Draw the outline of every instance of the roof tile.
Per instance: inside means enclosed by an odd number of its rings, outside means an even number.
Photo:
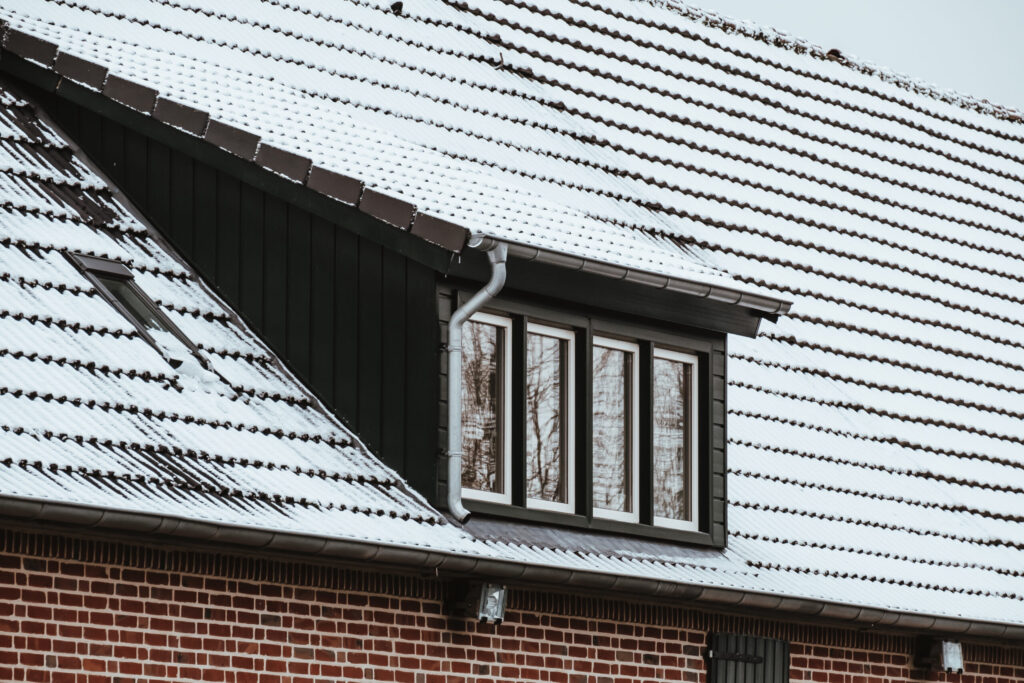
[[[236,127],[211,118],[207,127],[205,135],[206,140],[246,160],[254,160],[260,140],[259,136]]]
[[[305,182],[312,164],[310,159],[263,142],[259,147],[255,161],[260,165],[300,183]]]
[[[410,228],[415,207],[410,203],[366,187],[363,192],[358,205],[360,210],[394,226],[406,229]]]
[[[108,74],[107,68],[102,66],[68,53],[61,52],[57,55],[54,67],[55,71],[65,77],[96,90],[102,90]]]
[[[197,136],[204,137],[210,117],[208,113],[163,97],[158,97],[153,114],[156,119]]]
[[[104,84],[103,93],[114,100],[143,113],[150,114],[154,109],[158,93],[155,89],[142,85],[115,75],[109,75]]]
[[[650,0],[467,0],[455,13],[445,0],[419,0],[399,16],[360,0],[237,3],[207,14],[164,3],[159,26],[152,23],[149,6],[120,3],[116,13],[97,0],[56,3],[7,0],[0,14],[16,26],[236,126],[233,137],[213,123],[207,138],[252,160],[260,142],[314,160],[306,186],[455,249],[461,226],[532,249],[561,253],[568,267],[601,262],[609,278],[651,273],[650,283],[698,295],[723,286],[762,309],[778,298],[795,298],[792,314],[764,324],[757,339],[730,338],[728,358],[713,358],[714,382],[726,385],[729,442],[729,546],[722,552],[683,547],[538,538],[473,524],[478,541],[445,537],[455,552],[608,574],[596,581],[618,586],[622,575],[707,587],[730,600],[729,586],[795,599],[810,597],[862,608],[1021,624],[1023,530],[1018,518],[1024,487],[1024,429],[1014,397],[1024,394],[1021,274],[1024,210],[1024,133],[1018,112],[930,89],[850,60],[830,61],[824,49],[679,4]],[[27,303],[0,316],[2,342],[31,354],[38,321],[91,347],[119,382],[144,362],[122,351],[134,343],[114,321],[69,313],[59,299],[45,315]],[[68,190],[27,193],[10,188],[26,210],[0,222],[19,255],[72,243],[102,251],[118,249],[85,233]],[[257,352],[218,355],[223,372],[258,396],[296,394],[286,378],[263,378]],[[343,514],[295,507],[295,519],[350,540],[364,533]],[[229,430],[204,423],[189,438],[195,452],[237,453],[253,447],[225,437]],[[196,495],[192,517],[222,513],[202,500],[207,491],[170,482],[151,497],[180,511],[179,495]],[[33,470],[15,468],[1,483],[83,500],[98,494],[85,487],[55,494]],[[324,496],[348,509],[384,509],[373,489],[337,487]],[[374,520],[375,533],[414,545],[432,542],[419,525]],[[255,502],[280,483],[302,498],[304,486],[264,473],[247,492]],[[68,402],[34,400],[27,414],[52,433],[54,413]],[[47,144],[10,110],[8,136]],[[279,522],[260,502],[239,522],[253,526]],[[237,343],[192,320],[218,349]],[[274,51],[266,51],[265,24],[275,28]],[[85,444],[124,440],[111,430]],[[17,271],[37,278],[34,263]],[[50,444],[32,445],[38,459]],[[114,495],[97,504],[122,505]],[[199,309],[184,301],[174,311]]]
[[[316,191],[339,200],[348,204],[354,205],[358,204],[363,190],[363,185],[360,181],[342,174],[313,165],[306,181],[307,186]]]
[[[48,66],[52,65],[57,55],[57,46],[53,43],[17,29],[9,28],[4,37],[4,48],[20,56]]]
[[[423,213],[417,213],[412,225],[411,232],[415,235],[454,252],[460,252],[465,245],[469,233],[466,229],[445,220]]]

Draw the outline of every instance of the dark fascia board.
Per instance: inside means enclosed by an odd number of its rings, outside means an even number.
[[[231,549],[253,551],[276,557],[285,552],[294,560],[297,555],[366,568],[366,564],[408,572],[427,573],[440,578],[472,577],[545,588],[586,592],[614,593],[616,597],[633,596],[718,611],[738,611],[770,618],[829,623],[840,626],[947,635],[963,638],[1024,642],[1024,625],[950,618],[945,616],[901,612],[832,602],[818,599],[788,597],[727,587],[713,587],[592,571],[566,569],[528,563],[378,543],[258,529],[126,510],[116,510],[78,504],[43,501],[17,496],[0,496],[0,517],[12,524],[37,524],[48,530],[66,531],[86,528],[146,542],[188,540],[190,547],[197,543],[214,544],[222,551]]]
[[[362,237],[438,271],[445,271],[452,257],[452,251],[424,240],[407,230],[399,229],[360,209],[357,204],[362,192],[362,184],[313,165],[307,176],[335,191],[326,193],[322,188],[300,184],[288,178],[277,168],[260,166],[253,161],[258,155],[258,148],[240,144],[259,140],[218,138],[219,145],[205,139],[211,127],[226,126],[210,120],[206,113],[156,96],[151,115],[108,97],[89,84],[80,83],[5,49],[0,56],[0,70],[45,92],[52,93],[162,143],[313,214],[339,225]],[[141,107],[149,106],[145,90],[127,94]],[[288,170],[295,170],[294,159],[284,160],[267,151],[275,166],[285,162]],[[54,60],[59,62],[61,53],[55,53]],[[251,149],[252,159],[243,158]],[[221,143],[234,148],[226,150]]]
[[[754,337],[763,318],[760,312],[708,298],[665,289],[657,289],[638,283],[614,279],[593,273],[565,269],[554,265],[510,256],[504,293],[533,296],[552,305],[570,303],[579,307],[580,311],[591,311],[597,314],[613,312],[622,316],[683,326],[694,332],[708,330]],[[470,283],[476,288],[488,279],[489,269],[485,255],[474,250],[465,250],[451,265],[446,274]]]
[[[462,252],[471,232],[455,223],[431,216],[419,219],[416,205],[362,185],[360,181],[317,167],[310,159],[262,142],[259,136],[213,118],[208,113],[168,100],[155,90],[107,72],[105,68],[77,57],[65,56],[55,44],[0,25],[7,48],[0,59],[0,68],[156,139],[259,187],[243,170],[230,164],[225,157],[200,155],[193,143],[175,135],[157,135],[152,126],[142,126],[158,120],[169,127],[178,126],[185,137],[200,137],[211,145],[249,163],[245,170],[262,169],[321,195],[319,203],[291,190],[267,187],[263,189],[329,220],[351,226],[334,215],[326,215],[315,206],[351,204],[378,221],[372,234],[356,233],[439,271],[444,269],[445,252]],[[704,296],[753,311],[755,316],[771,319],[788,310],[789,303],[774,298],[748,294],[599,263],[583,262],[572,256],[549,253],[548,263],[562,263],[569,272],[584,267],[614,280],[620,277],[647,287],[636,291],[640,297],[662,288],[693,292],[704,291]],[[144,115],[140,120],[95,99],[96,89],[109,99]],[[398,227],[403,235],[420,238],[421,249],[390,234],[387,225]],[[433,245],[441,247],[441,253],[430,249]]]

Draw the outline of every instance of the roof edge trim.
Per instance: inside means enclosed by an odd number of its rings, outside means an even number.
[[[734,288],[706,283],[699,280],[672,277],[641,270],[618,266],[558,252],[510,242],[503,240],[497,240],[507,243],[509,250],[509,255],[526,261],[533,261],[635,283],[651,287],[741,306],[769,315],[784,315],[790,311],[793,301],[769,296],[738,287]]]
[[[0,517],[21,522],[49,522],[120,532],[154,533],[245,548],[328,558],[344,561],[373,562],[392,567],[431,571],[439,575],[469,575],[523,582],[551,587],[572,587],[605,592],[609,589],[631,594],[696,602],[702,607],[734,608],[741,606],[765,612],[784,613],[796,618],[820,619],[864,626],[956,634],[972,637],[1024,641],[1024,624],[989,622],[934,615],[899,612],[806,598],[783,597],[760,592],[719,586],[704,586],[637,577],[567,569],[485,557],[475,557],[449,552],[355,540],[337,539],[194,520],[136,511],[111,509],[68,503],[57,503],[17,496],[0,496]]]

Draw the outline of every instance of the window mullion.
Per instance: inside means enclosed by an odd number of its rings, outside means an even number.
[[[654,429],[653,402],[653,344],[647,340],[639,343],[638,361],[639,365],[638,425],[639,435],[639,450],[637,454],[639,467],[639,496],[638,501],[639,523],[649,525],[653,523],[653,433]]]
[[[589,327],[576,329],[578,343],[576,347],[576,407],[575,411],[576,429],[576,512],[593,519],[593,413],[592,409],[593,393],[593,329]]]
[[[509,394],[511,404],[511,501],[513,505],[526,507],[526,415],[527,321],[526,316],[514,316],[512,321],[511,366],[512,385]]]

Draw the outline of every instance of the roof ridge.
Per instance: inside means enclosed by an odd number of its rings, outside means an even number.
[[[728,33],[736,33],[774,47],[781,48],[800,54],[806,54],[818,60],[837,62],[845,67],[919,95],[967,110],[1016,124],[1024,123],[1024,110],[992,102],[987,99],[939,86],[868,60],[826,49],[813,41],[767,26],[747,20],[739,20],[720,13],[695,7],[684,0],[631,0],[672,11],[704,25]]]

